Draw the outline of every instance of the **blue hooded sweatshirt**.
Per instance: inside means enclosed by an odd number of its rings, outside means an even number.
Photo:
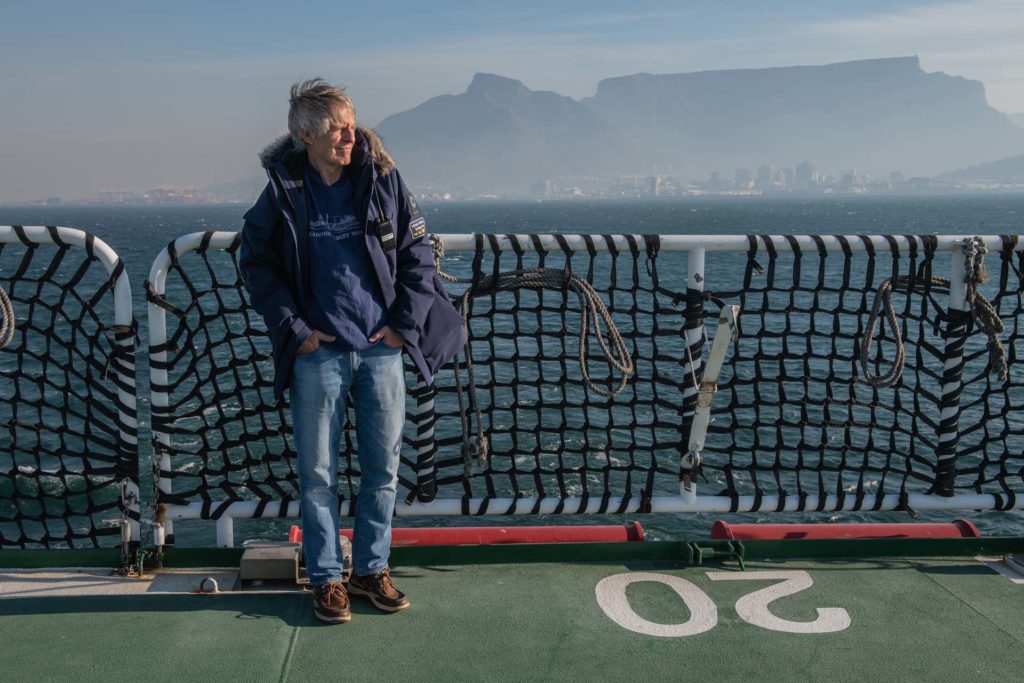
[[[376,133],[359,127],[349,168],[354,189],[355,214],[362,226],[371,263],[387,308],[387,323],[406,340],[405,349],[427,383],[431,382],[436,371],[456,354],[467,341],[465,323],[452,304],[437,274],[423,216]],[[303,178],[308,161],[305,151],[296,150],[289,136],[282,136],[259,155],[270,180],[254,206],[245,214],[239,268],[253,308],[264,318],[272,340],[275,369],[275,396],[280,399],[289,385],[296,351],[313,332],[307,321],[310,263],[308,228],[310,216]],[[394,246],[381,238],[376,224],[382,214],[394,230]]]

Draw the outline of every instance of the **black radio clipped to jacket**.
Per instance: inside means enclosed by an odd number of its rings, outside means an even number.
[[[382,248],[386,251],[395,250],[397,243],[395,233],[391,220],[383,217],[374,220],[374,222]]]
[[[383,250],[386,252],[396,249],[397,245],[397,241],[393,224],[384,210],[376,191],[375,185],[372,190],[372,196],[377,208],[378,218],[374,220],[374,225]]]

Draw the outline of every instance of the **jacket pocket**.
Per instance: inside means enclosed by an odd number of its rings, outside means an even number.
[[[431,377],[460,351],[467,341],[466,322],[452,304],[442,286],[435,289],[434,299],[424,322],[418,346]]]

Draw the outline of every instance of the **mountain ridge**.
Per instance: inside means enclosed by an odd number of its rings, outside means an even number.
[[[880,176],[896,170],[912,175],[932,175],[1024,152],[1024,130],[987,104],[983,83],[958,76],[924,72],[916,56],[804,66],[720,70],[658,75],[645,73],[601,79],[593,96],[578,100],[549,91],[532,90],[519,80],[496,74],[476,73],[464,93],[434,97],[409,110],[388,117],[377,127],[413,185],[429,188],[457,188],[472,192],[525,192],[530,183],[543,178],[668,173],[692,177],[765,164],[788,167],[806,159],[825,169],[850,168]]]
[[[961,181],[985,183],[1024,183],[1024,154],[1021,154],[981,164],[971,166],[943,174],[938,177],[955,181]]]

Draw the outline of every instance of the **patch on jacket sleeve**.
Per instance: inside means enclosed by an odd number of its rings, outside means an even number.
[[[413,194],[410,192],[407,196],[407,202],[409,209],[410,215],[415,215],[420,213],[416,200]]]
[[[409,227],[413,238],[417,239],[423,236],[426,231],[426,225],[425,220],[422,216],[418,216],[410,222]]]

